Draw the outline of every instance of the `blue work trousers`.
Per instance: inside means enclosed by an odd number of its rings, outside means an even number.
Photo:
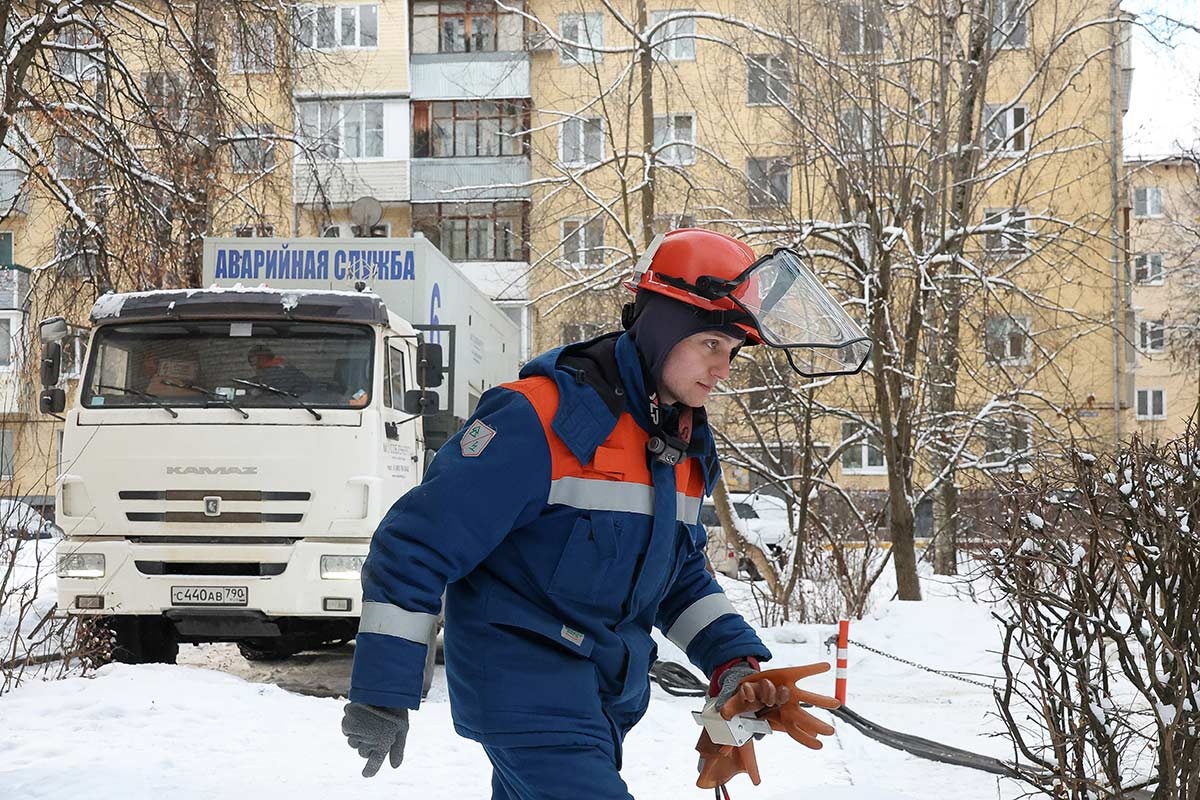
[[[484,749],[493,766],[492,800],[633,800],[619,773],[612,753],[598,745],[496,747],[484,745]]]

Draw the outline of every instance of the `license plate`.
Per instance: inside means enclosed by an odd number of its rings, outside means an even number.
[[[177,606],[246,606],[248,602],[248,586],[217,586],[213,587],[195,586],[173,586],[171,590],[171,604]]]

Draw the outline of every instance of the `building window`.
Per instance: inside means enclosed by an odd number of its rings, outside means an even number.
[[[603,118],[572,118],[564,121],[561,126],[560,159],[564,165],[581,166],[600,162],[603,157]]]
[[[56,237],[56,260],[63,274],[71,276],[93,276],[98,271],[100,256],[99,247],[94,236],[86,236],[76,229],[64,229],[59,231]]]
[[[102,49],[92,29],[79,25],[70,25],[59,30],[55,43],[54,53],[59,73],[64,77],[75,81],[99,78],[102,71]]]
[[[503,202],[451,203],[419,203],[412,206],[413,230],[420,232],[453,261],[528,261],[525,247],[528,207],[526,203],[518,201]]]
[[[752,105],[781,105],[790,102],[790,90],[787,65],[783,58],[775,55],[761,54],[747,57],[747,104]]]
[[[984,245],[987,252],[1013,256],[1026,254],[1029,234],[1028,213],[1023,209],[1008,209],[1004,210],[993,209],[985,211],[983,224],[988,227],[984,236]]]
[[[13,430],[5,429],[0,431],[0,479],[13,479],[15,472],[15,436]]]
[[[878,5],[870,0],[861,2],[846,2],[839,7],[839,48],[842,53],[855,54],[877,53],[882,51],[885,25],[881,9]]]
[[[256,225],[248,224],[237,227],[233,229],[233,236],[236,238],[269,238],[275,236],[274,226],[262,224]]]
[[[842,110],[838,115],[838,133],[847,153],[857,155],[869,154],[877,148],[881,142],[882,125],[876,122],[869,112],[859,107],[853,107]]]
[[[457,101],[413,102],[413,136],[414,158],[524,155],[527,151],[528,102],[524,100]]]
[[[665,214],[663,215],[656,215],[653,221],[653,230],[655,234],[664,234],[673,230],[685,228],[695,228],[697,223],[695,216],[690,214]]]
[[[151,108],[161,113],[166,117],[168,122],[175,122],[183,110],[183,85],[179,75],[171,72],[147,72],[144,77],[144,91],[147,102]]]
[[[755,208],[786,206],[790,201],[790,170],[786,161],[778,158],[750,158],[748,162],[747,170],[748,184],[748,199],[750,207]]]
[[[379,101],[357,101],[347,102],[319,101],[307,101],[298,103],[301,139],[305,147],[321,158],[329,159],[346,158],[351,159],[382,158],[384,153],[384,124],[383,103]]]
[[[520,341],[518,352],[518,360],[522,364],[529,360],[531,352],[531,332],[529,304],[525,301],[502,301],[496,300],[496,304],[519,329]]]
[[[1029,329],[1030,321],[1028,317],[1014,317],[1005,315],[992,317],[986,320],[984,333],[986,357],[989,362],[1000,364],[1019,364],[1028,363],[1030,355]]]
[[[1028,27],[1027,10],[1030,0],[991,0],[991,18],[992,28],[991,43],[993,48],[1025,48],[1028,43]]]
[[[984,443],[984,452],[981,466],[1025,468],[1029,466],[1029,455],[1031,451],[1031,424],[1029,419],[1013,417],[994,417],[986,419],[983,425]]]
[[[14,329],[14,318],[7,316],[0,316],[0,371],[8,371],[12,368]]]
[[[1161,187],[1143,187],[1134,189],[1134,216],[1140,218],[1161,217],[1163,213],[1162,191]]]
[[[1139,324],[1139,344],[1141,349],[1146,352],[1162,352],[1165,348],[1165,322],[1162,318],[1153,320],[1142,320]]]
[[[566,264],[579,267],[584,266],[597,266],[604,264],[604,220],[596,219],[585,221],[577,219],[562,220],[561,226],[562,258]]]
[[[378,46],[378,6],[374,4],[324,6],[304,5],[297,10],[296,37],[302,47],[318,50],[330,50],[340,48],[373,48]]]
[[[987,105],[984,110],[985,130],[985,148],[991,152],[1003,152],[1016,153],[1025,152],[1028,148],[1026,129],[1028,111],[1026,106],[1013,106]]]
[[[1141,419],[1166,419],[1165,402],[1165,389],[1137,389],[1136,394],[1136,418]]]
[[[276,33],[273,21],[267,17],[248,17],[238,20],[235,28],[231,33],[231,43],[230,70],[235,73],[265,73],[274,71],[275,63]]]
[[[861,423],[845,421],[841,425],[843,448],[841,455],[842,472],[853,474],[878,474],[886,471],[885,459],[882,439],[876,434],[870,431]]]
[[[1162,253],[1145,253],[1136,255],[1134,261],[1134,273],[1136,283],[1146,285],[1162,285],[1164,278],[1163,257]]]
[[[686,61],[695,60],[695,17],[670,20],[656,29],[651,38],[651,43],[657,57],[675,61]],[[651,11],[649,21],[652,26],[662,24],[669,16],[691,13],[692,9],[678,9],[667,11]]]
[[[659,163],[671,165],[693,164],[695,160],[695,129],[693,114],[672,114],[654,117],[654,147]]]
[[[91,177],[94,173],[94,168],[97,162],[82,143],[69,136],[57,135],[54,139],[54,164],[58,178],[66,180],[82,180]]]
[[[273,126],[266,124],[240,126],[232,139],[232,168],[235,173],[246,173],[261,174],[269,171],[275,167],[275,132]]]
[[[560,15],[560,63],[594,64],[603,62],[603,54],[595,49],[603,47],[603,15],[598,13]]]
[[[506,52],[523,50],[524,20],[519,14],[505,11],[490,0],[419,0],[413,4],[413,20],[412,24],[413,52],[420,54],[431,53],[480,52],[501,51]],[[510,7],[522,8],[522,2],[516,0],[504,3]]]
[[[563,324],[561,344],[566,345],[583,341],[587,341],[604,334],[604,326],[597,323],[573,322]]]

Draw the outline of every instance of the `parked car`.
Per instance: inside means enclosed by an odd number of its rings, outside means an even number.
[[[739,517],[749,541],[758,547],[769,557],[778,558],[782,556],[784,544],[791,533],[785,501],[778,497],[757,493],[729,493],[735,515]],[[737,577],[739,573],[747,575],[753,580],[761,579],[758,571],[748,557],[738,554],[734,546],[726,542],[714,505],[711,499],[702,504],[700,521],[709,535],[707,552],[714,569],[729,577]]]
[[[0,498],[0,539],[16,539],[21,540],[50,539],[63,536],[62,530],[52,522],[48,520],[29,504],[15,499]]]

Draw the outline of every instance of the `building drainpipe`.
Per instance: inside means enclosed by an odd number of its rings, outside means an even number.
[[[1122,298],[1123,266],[1120,220],[1121,208],[1121,176],[1123,145],[1121,138],[1121,103],[1119,82],[1121,76],[1118,62],[1120,52],[1122,15],[1119,0],[1114,0],[1111,7],[1112,22],[1110,26],[1110,131],[1111,155],[1109,159],[1110,171],[1110,195],[1111,203],[1110,232],[1113,278],[1112,313],[1113,335],[1113,387],[1114,445],[1119,448],[1122,436],[1121,415],[1124,316],[1122,312]]]

